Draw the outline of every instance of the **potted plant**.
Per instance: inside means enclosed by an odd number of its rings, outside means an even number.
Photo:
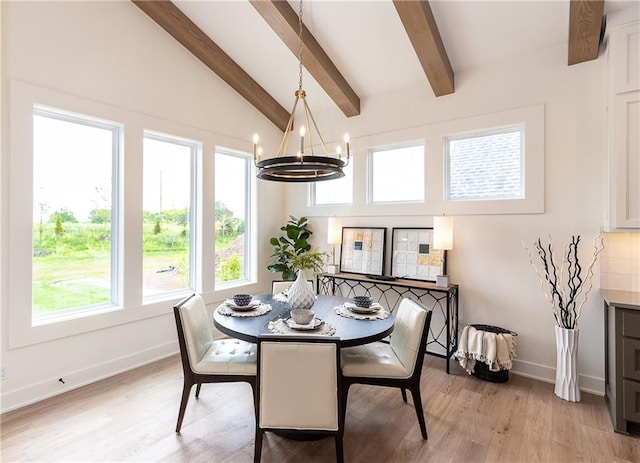
[[[269,271],[276,273],[281,272],[283,280],[294,280],[296,277],[296,268],[294,268],[294,259],[311,251],[311,246],[308,241],[313,232],[308,227],[308,219],[305,217],[297,218],[293,216],[289,216],[289,221],[280,230],[286,233],[278,238],[274,237],[270,238],[270,244],[275,247],[268,268]],[[297,268],[303,268],[299,263]]]
[[[308,219],[305,217],[297,218],[291,215],[286,225],[280,228],[286,235],[270,239],[270,243],[275,247],[268,269],[273,272],[281,272],[283,280],[296,280],[287,292],[287,300],[293,309],[309,309],[315,301],[315,292],[306,279],[305,270],[311,270],[315,277],[322,272],[328,254],[316,249],[312,249],[308,241],[312,233],[308,226]]]
[[[578,251],[581,236],[572,236],[571,242],[565,245],[561,257],[555,256],[550,236],[547,245],[543,245],[540,238],[533,243],[535,257],[530,249],[523,245],[528,254],[530,262],[538,276],[546,298],[552,305],[555,322],[557,357],[555,394],[565,400],[577,402],[581,400],[577,370],[578,336],[579,338],[578,321],[582,313],[582,308],[592,287],[593,267],[599,254],[604,248],[603,239],[599,234],[594,241],[593,259],[586,267],[582,267],[579,260]]]

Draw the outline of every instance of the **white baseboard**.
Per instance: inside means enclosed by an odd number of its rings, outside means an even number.
[[[156,346],[150,349],[114,359],[99,365],[84,369],[70,372],[63,375],[64,384],[59,381],[59,376],[12,391],[2,394],[0,406],[0,413],[4,413],[66,392],[150,363],[175,354],[179,352],[177,341]]]
[[[526,377],[553,384],[555,383],[555,369],[550,367],[514,359],[512,368],[509,372],[513,374]],[[605,396],[605,383],[604,378],[598,378],[591,376],[583,375],[579,375],[580,386],[580,390],[589,393],[601,396]]]

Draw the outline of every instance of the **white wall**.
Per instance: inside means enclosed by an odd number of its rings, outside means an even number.
[[[131,2],[1,2],[2,37],[2,226],[0,230],[2,265],[2,326],[0,331],[1,363],[7,367],[8,378],[1,383],[3,411],[52,395],[153,360],[177,351],[175,328],[171,306],[176,301],[166,301],[166,309],[160,315],[15,349],[9,349],[7,339],[11,324],[7,308],[7,251],[11,245],[7,221],[10,192],[8,185],[9,83],[14,80],[218,134],[228,147],[251,152],[251,134],[259,131],[267,143],[277,143],[281,133],[248,103],[183,48]],[[269,209],[272,204],[282,205],[282,189],[280,185],[258,182],[258,196],[264,213],[259,213],[258,228],[269,234],[276,233],[283,219],[281,208]],[[259,246],[259,283],[250,287],[251,292],[266,292],[271,275],[265,270],[270,250]],[[210,302],[221,300],[227,294],[219,292],[207,295]],[[57,381],[62,376],[66,384]]]
[[[409,128],[427,133],[433,124],[528,106],[545,105],[544,214],[483,215],[455,215],[454,250],[448,253],[448,272],[452,281],[460,285],[460,323],[486,323],[505,327],[518,333],[518,356],[513,372],[554,381],[555,361],[554,318],[520,242],[523,237],[529,245],[535,238],[551,234],[557,248],[576,234],[583,235],[582,255],[585,260],[602,223],[604,180],[602,169],[606,164],[606,64],[604,58],[568,67],[566,47],[558,47],[495,64],[489,67],[456,75],[455,94],[434,99],[426,80],[418,86],[404,89],[386,97],[362,101],[362,115],[347,120],[338,113],[320,115],[317,120],[330,139],[337,140],[344,130],[350,132],[355,156],[355,195],[364,194],[367,142],[384,134],[385,141],[403,142],[400,132]],[[432,216],[450,212],[447,205],[440,201],[396,209],[400,215],[389,217],[389,210],[370,206],[326,208],[308,208],[306,186],[290,186],[287,196],[287,209],[290,213],[312,217],[312,224],[319,230],[326,230],[326,215],[343,215],[343,226],[428,227],[432,225]],[[585,306],[580,328],[579,372],[583,389],[604,394],[604,368],[602,299],[600,294],[597,267],[593,290]]]

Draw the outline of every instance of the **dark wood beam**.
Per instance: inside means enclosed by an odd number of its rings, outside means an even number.
[[[303,23],[302,44],[302,61],[304,66],[348,118],[360,114],[360,99],[305,25]],[[298,15],[286,0],[250,0],[252,5],[288,47],[297,57],[300,51],[299,22]]]
[[[604,0],[571,0],[570,5],[569,30],[568,61],[568,65],[578,64],[582,62],[596,59],[598,55],[603,20]]]
[[[394,5],[429,81],[435,95],[440,96],[454,93],[454,74],[428,1],[402,0],[393,0]]]
[[[167,0],[147,1],[133,0],[131,1],[181,44],[263,114],[281,130],[285,131],[290,116],[289,112],[284,108],[254,80],[214,42],[171,2]]]

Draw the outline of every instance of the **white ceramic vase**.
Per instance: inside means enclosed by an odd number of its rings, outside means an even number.
[[[287,292],[287,298],[292,310],[293,309],[310,309],[315,302],[315,294],[313,288],[306,279],[303,270],[300,270],[296,279]]]
[[[579,402],[580,398],[579,379],[577,369],[577,362],[579,329],[566,329],[555,325],[557,354],[556,377],[554,394],[565,400],[573,402]]]

